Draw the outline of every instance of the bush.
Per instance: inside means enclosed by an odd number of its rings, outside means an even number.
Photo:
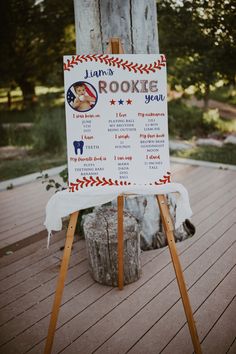
[[[223,86],[215,89],[215,90],[210,92],[210,98],[221,102],[225,102],[228,104],[236,105],[236,91],[235,87],[228,85],[227,86]]]
[[[203,137],[216,130],[216,121],[218,118],[214,111],[212,114],[211,112],[204,115],[202,110],[196,107],[190,107],[183,103],[180,99],[170,101],[168,106],[169,114],[169,132],[171,137],[186,139],[189,139],[195,136],[199,137],[199,136]]]
[[[34,126],[33,133],[33,141],[34,139],[33,147],[35,152],[40,153],[46,152],[51,153],[59,153],[65,151],[66,141],[66,135],[65,118],[64,109],[60,107],[55,108],[49,108],[46,110],[44,110],[39,114]]]
[[[0,125],[0,146],[4,146],[8,145],[8,138],[6,132],[6,128],[5,130],[1,124]]]
[[[29,108],[25,109],[14,109],[10,110],[2,109],[0,111],[0,122],[3,123],[19,123],[34,122],[36,119],[37,114],[39,109],[35,107],[31,107],[29,110]]]
[[[18,146],[28,146],[32,145],[33,141],[32,134],[32,127],[22,126],[17,125],[17,124],[12,123],[3,127],[0,123],[0,146],[5,146],[9,145]]]
[[[208,161],[226,164],[236,165],[236,154],[235,145],[231,144],[223,145],[223,147],[207,146],[198,146],[191,148],[193,149],[182,151],[172,151],[171,154],[173,156],[190,159]]]
[[[220,118],[219,114],[219,110],[217,109],[209,109],[208,111],[203,113],[203,123],[210,128],[218,129],[218,125]]]

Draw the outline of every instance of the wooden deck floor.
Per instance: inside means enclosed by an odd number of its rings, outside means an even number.
[[[14,250],[21,247],[25,244],[29,243],[29,239],[33,236],[38,239],[45,237],[46,233],[45,227],[43,225],[45,218],[45,206],[49,198],[54,192],[54,190],[46,191],[45,184],[41,184],[41,180],[38,180],[31,183],[14,188],[11,190],[1,191],[0,194],[0,255],[4,254],[5,251],[10,249]]]
[[[44,212],[44,208],[49,195],[45,190],[45,186],[42,185],[40,181],[37,181],[29,184],[14,188],[15,189],[0,192],[0,206],[1,210],[0,221],[0,248],[1,248],[19,241],[23,238],[37,233],[43,230]]]
[[[84,241],[78,241],[74,245],[53,348],[53,353],[77,354],[96,353],[132,353],[137,354],[148,353],[183,354],[192,353],[193,349],[169,253],[168,248],[144,252],[142,256],[142,277],[136,282],[125,287],[123,291],[95,283],[89,275]],[[183,165],[173,165],[175,180],[183,183],[188,189],[194,215],[192,219],[197,229],[196,236],[177,245],[203,351],[205,354],[236,353],[236,190],[236,172]],[[59,247],[64,244],[64,232],[54,237],[52,246],[47,251],[45,240],[41,240],[18,250],[14,254],[0,258],[0,352],[4,354],[42,353],[46,337],[53,297],[62,254]]]

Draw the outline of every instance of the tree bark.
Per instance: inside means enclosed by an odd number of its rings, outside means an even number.
[[[11,99],[11,93],[10,88],[7,93],[7,103],[8,109],[11,109],[12,100]]]
[[[101,207],[95,209],[93,213],[85,215],[83,225],[89,264],[90,268],[90,272],[94,280],[102,284],[112,286],[117,286],[118,273],[117,236],[117,209],[109,207]],[[128,284],[138,280],[141,275],[140,241],[139,226],[136,219],[125,210],[123,215],[124,229],[124,284]]]
[[[84,54],[101,53],[103,52],[102,45],[101,30],[100,21],[99,0],[74,0],[75,25],[76,31],[76,54]]]
[[[26,79],[23,79],[19,81],[19,85],[22,92],[24,104],[26,105],[30,105],[30,104],[34,103],[35,99],[35,88],[34,84]]]
[[[139,0],[74,0],[76,32],[76,48],[77,54],[88,54],[105,52],[110,37],[120,37],[125,51],[125,53],[159,53],[157,26],[156,1],[152,0],[141,1]]]
[[[210,84],[206,83],[205,86],[205,92],[203,100],[204,100],[204,111],[207,111],[209,107],[209,103],[210,89]]]

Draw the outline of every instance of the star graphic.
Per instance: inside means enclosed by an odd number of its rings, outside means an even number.
[[[110,99],[110,104],[113,105],[115,105],[116,102],[113,98],[111,101]]]
[[[124,100],[121,99],[118,101],[119,105],[123,105],[124,104]]]
[[[132,104],[132,100],[131,99],[127,99],[129,100],[126,100],[127,105]]]

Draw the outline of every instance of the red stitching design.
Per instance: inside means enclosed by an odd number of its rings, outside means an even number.
[[[163,178],[159,179],[159,182],[155,181],[154,184],[156,185],[160,185],[168,183],[172,182],[171,181],[171,173],[169,172],[167,172],[166,175],[163,176]]]
[[[107,179],[104,177],[101,178],[97,176],[95,178],[91,176],[88,178],[84,177],[81,179],[76,179],[76,183],[72,183],[71,181],[69,189],[72,192],[77,191],[82,188],[85,187],[91,187],[96,186],[94,187],[101,186],[116,186],[131,185],[131,183],[126,181],[118,181],[116,180],[114,181],[110,178],[111,179]]]
[[[67,59],[66,63],[64,63],[64,69],[65,71],[69,71],[75,67],[79,63],[91,61],[99,62],[107,65],[120,68],[120,66],[123,70],[134,71],[136,74],[138,70],[141,74],[144,72],[148,74],[151,72],[155,72],[157,70],[161,70],[162,67],[165,67],[166,63],[166,59],[164,55],[161,55],[161,59],[154,62],[155,63],[148,64],[150,65],[146,64],[145,65],[131,62],[129,64],[128,60],[124,60],[118,57],[115,58],[106,54],[102,54],[98,55],[94,54],[95,55],[80,55],[72,56],[72,59]]]
[[[107,179],[104,177],[101,178],[97,176],[95,178],[91,176],[89,177],[84,177],[81,179],[76,179],[76,183],[71,182],[69,188],[69,192],[74,192],[85,187],[109,186],[126,186],[131,185],[131,182],[124,181],[112,180],[111,178]],[[156,185],[160,185],[164,184],[169,183],[171,182],[170,178],[171,174],[172,173],[168,172],[157,182],[156,180],[154,183]],[[133,183],[134,186],[137,183]],[[151,182],[150,185],[154,185]]]

